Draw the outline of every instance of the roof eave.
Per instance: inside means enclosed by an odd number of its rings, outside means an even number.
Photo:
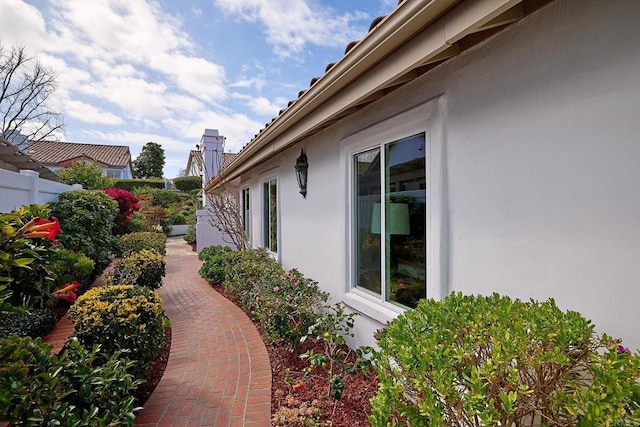
[[[403,2],[389,15],[384,19],[318,80],[253,139],[225,169],[224,174],[214,182],[207,184],[206,188],[237,177],[275,152],[281,151],[322,126],[334,117],[338,117],[355,105],[382,88],[388,87],[416,67],[449,58],[460,52],[455,43],[470,33],[488,28],[523,0],[417,0]],[[270,145],[270,150],[263,150]]]

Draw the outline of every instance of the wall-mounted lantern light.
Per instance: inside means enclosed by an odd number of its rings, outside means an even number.
[[[308,166],[307,157],[303,148],[299,157],[297,158],[295,166],[295,171],[300,193],[306,199],[307,186]]]

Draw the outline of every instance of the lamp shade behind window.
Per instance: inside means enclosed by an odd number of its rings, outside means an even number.
[[[388,235],[410,235],[410,230],[409,213],[408,204],[404,203],[390,203],[386,213],[389,226]],[[376,202],[373,206],[373,210],[371,224],[371,234],[380,234],[381,214],[381,204]]]

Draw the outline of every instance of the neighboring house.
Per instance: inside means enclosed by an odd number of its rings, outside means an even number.
[[[30,142],[28,148],[28,153],[35,159],[53,171],[56,171],[64,167],[69,166],[76,162],[87,163],[91,163],[95,162],[102,167],[104,175],[114,178],[133,178],[132,164],[130,151],[128,146],[106,145],[76,143],[64,142],[53,142],[42,141],[38,142]]]
[[[72,186],[60,183],[56,174],[52,172],[30,156],[24,153],[15,145],[0,138],[0,212],[9,212],[23,205],[34,204],[41,204],[56,201],[60,193],[75,189],[81,186]]]
[[[198,150],[192,150],[190,151],[185,172],[185,176],[204,176],[203,169],[203,158],[204,144],[202,144],[202,148],[197,144]],[[222,153],[222,166],[223,168],[229,165],[238,154],[232,153]],[[213,130],[207,129],[206,128],[205,132]]]
[[[297,268],[359,314],[353,344],[373,344],[373,332],[424,297],[440,299],[452,292],[489,294],[496,292],[527,300],[555,298],[560,308],[577,311],[593,320],[599,331],[623,338],[626,346],[640,347],[640,269],[640,40],[638,30],[640,2],[625,0],[598,1],[590,0],[522,1],[513,0],[414,0],[401,2],[391,14],[375,21],[365,38],[349,46],[345,54],[259,133],[210,186],[222,180],[238,183],[241,199],[251,202],[241,210],[254,247],[268,247],[286,268]],[[308,159],[307,198],[300,197],[294,166],[302,148]]]

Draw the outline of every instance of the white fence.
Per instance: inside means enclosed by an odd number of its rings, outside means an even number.
[[[82,186],[77,184],[73,186],[39,178],[39,173],[31,170],[23,170],[19,173],[3,169],[0,169],[0,212],[9,212],[14,209],[23,205],[36,204],[42,204],[50,202],[57,201],[59,194],[63,192],[82,188]]]

